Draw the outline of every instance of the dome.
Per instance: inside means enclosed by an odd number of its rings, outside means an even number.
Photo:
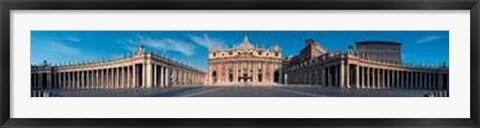
[[[241,49],[253,49],[254,47],[250,42],[248,36],[245,34],[243,42],[236,48]]]

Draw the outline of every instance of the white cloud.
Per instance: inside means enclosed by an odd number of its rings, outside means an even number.
[[[72,36],[68,36],[68,37],[63,38],[67,41],[72,42],[80,42],[80,39],[76,37]]]
[[[214,46],[222,48],[224,48],[224,44],[225,44],[224,42],[218,39],[213,39],[209,38],[206,34],[201,35],[203,36],[189,36],[192,41],[197,44],[207,48],[210,48]]]
[[[52,42],[50,42],[46,48],[47,48],[47,50],[61,54],[70,55],[76,55],[80,54],[80,51],[77,49],[71,46],[66,45],[66,44],[54,41]]]
[[[417,41],[418,44],[430,43],[431,42],[437,40],[441,38],[440,36],[428,36],[424,38]]]
[[[137,34],[136,38],[138,38],[136,40],[128,39],[121,41],[125,46],[128,50],[135,50],[138,44],[141,44],[147,46],[147,48],[153,48],[160,51],[165,52],[170,52],[168,51],[177,52],[187,56],[190,56],[195,54],[195,46],[192,45],[186,42],[180,40],[168,38],[158,39],[150,37]]]
[[[131,39],[125,39],[118,41],[128,50],[133,53],[136,49],[136,45],[137,45],[136,41],[135,41]]]
[[[185,55],[190,56],[194,54],[194,46],[182,41],[173,39],[165,38],[167,39],[154,39],[148,38],[150,39],[142,40],[141,43],[143,44],[150,47],[160,50],[168,51],[172,51],[179,52]]]

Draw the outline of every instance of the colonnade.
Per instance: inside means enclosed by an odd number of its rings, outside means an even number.
[[[426,69],[392,68],[379,66],[375,65],[349,64],[343,62],[336,64],[311,66],[298,69],[290,70],[287,75],[289,76],[286,84],[296,84],[317,85],[321,85],[329,87],[354,88],[401,88],[428,89],[437,90],[448,89],[449,85],[448,73],[433,69]]]
[[[403,88],[422,89],[441,90],[448,89],[449,83],[448,73],[436,70],[428,69],[410,69],[402,68],[398,69],[392,68],[387,68],[368,66],[350,64],[345,66],[346,70],[346,74],[343,82],[346,87],[363,88]]]
[[[161,65],[153,63],[137,63],[139,64],[134,64],[122,66],[112,66],[89,68],[91,67],[66,69],[59,68],[55,69],[48,73],[32,72],[31,79],[33,88],[84,88],[88,89],[99,88],[140,88],[163,87],[167,87],[175,85],[184,85],[203,84],[203,73],[194,72],[184,69],[165,65]]]

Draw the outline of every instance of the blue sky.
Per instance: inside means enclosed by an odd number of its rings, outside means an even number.
[[[55,64],[62,63],[74,63],[91,60],[96,60],[112,58],[124,56],[133,53],[138,44],[142,44],[147,46],[147,50],[152,51],[200,69],[206,70],[207,66],[207,59],[208,47],[214,46],[225,47],[231,47],[242,42],[245,33],[249,36],[250,42],[260,47],[267,48],[277,45],[281,47],[283,56],[296,55],[305,45],[304,40],[308,38],[312,38],[318,41],[328,50],[340,50],[345,51],[348,45],[353,45],[355,41],[376,40],[380,40],[397,41],[402,43],[402,62],[418,64],[440,64],[444,62],[448,64],[449,58],[449,35],[448,31],[31,31],[31,63],[36,64],[40,63],[44,60]]]

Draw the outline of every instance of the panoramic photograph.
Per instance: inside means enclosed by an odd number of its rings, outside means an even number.
[[[31,97],[449,97],[449,31],[31,31]]]

